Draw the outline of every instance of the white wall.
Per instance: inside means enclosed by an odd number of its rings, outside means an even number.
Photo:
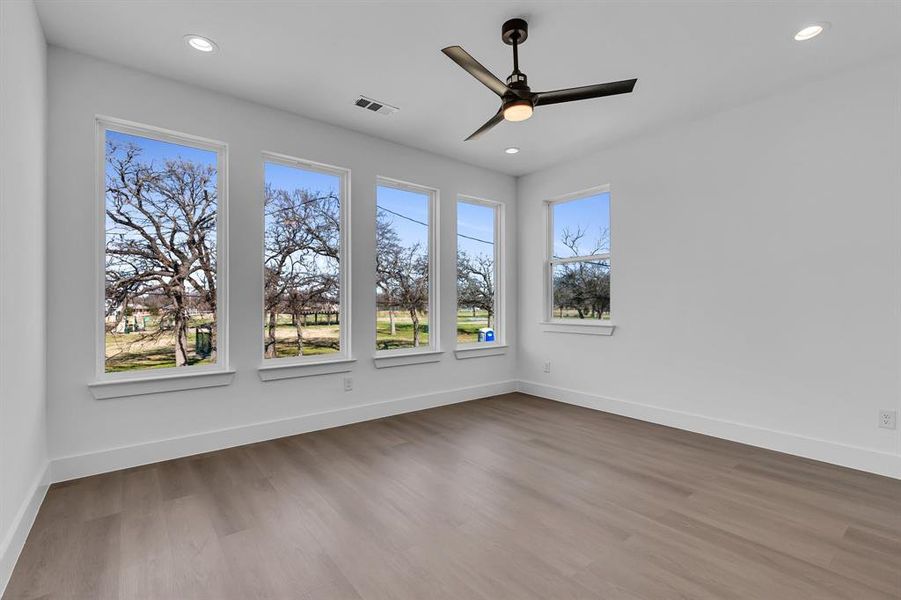
[[[57,479],[506,390],[517,377],[525,391],[901,477],[900,433],[875,427],[878,408],[899,408],[901,301],[899,211],[899,61],[886,62],[803,85],[742,107],[668,129],[519,180],[314,121],[53,48],[50,52],[50,117],[48,253],[48,431]],[[239,375],[230,387],[95,401],[86,386],[93,379],[94,275],[94,181],[94,115],[115,116],[230,143],[231,305],[231,360]],[[263,149],[352,168],[355,392],[342,392],[340,375],[263,383],[259,381],[261,199]],[[441,363],[376,371],[372,365],[374,180],[378,174],[441,188],[442,336],[447,353]],[[613,187],[613,309],[617,330],[612,337],[565,335],[541,331],[545,199],[604,183]],[[454,286],[454,200],[458,192],[496,199],[508,206],[508,340],[516,350],[503,357],[456,361],[452,354]],[[540,372],[545,360],[553,361],[552,374]]]
[[[343,421],[511,390],[516,354],[457,361],[453,354],[455,285],[455,202],[457,194],[470,194],[507,203],[509,223],[516,223],[514,178],[176,82],[99,61],[58,48],[49,49],[50,117],[48,265],[48,432],[55,479],[59,479],[339,423]],[[95,163],[94,118],[98,113],[228,142],[229,151],[231,363],[238,373],[232,386],[95,401],[87,386],[94,376],[95,255],[94,251]],[[255,370],[261,365],[261,271],[263,168],[261,154],[264,149],[352,169],[353,352],[358,361],[353,372],[355,391],[343,392],[341,374],[261,383]],[[373,368],[375,294],[374,255],[375,180],[380,175],[440,188],[441,336],[446,353],[440,363],[382,369]],[[507,239],[510,289],[516,290],[515,231],[511,225]],[[356,410],[357,406],[425,395],[429,397]],[[516,324],[515,294],[508,294],[508,323]],[[516,344],[515,331],[510,331],[509,343]]]
[[[29,2],[0,2],[0,595],[4,588],[44,492],[47,457],[45,431],[45,207],[46,101],[46,46],[33,4]]]
[[[877,428],[877,409],[899,409],[901,208],[901,130],[899,116],[901,62],[893,60],[813,82],[742,107],[657,132],[603,152],[525,176],[519,180],[520,329],[519,375],[526,391],[901,477],[900,432]],[[612,187],[612,316],[617,328],[612,338],[543,332],[541,327],[545,218],[544,199],[609,182]],[[552,374],[541,373],[545,360],[552,360]]]

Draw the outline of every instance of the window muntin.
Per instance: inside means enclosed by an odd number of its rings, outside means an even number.
[[[125,378],[152,372],[161,374],[170,369],[214,370],[226,367],[225,278],[224,266],[225,145],[156,129],[99,119],[102,163],[100,187],[103,210],[102,296],[98,375],[103,378]]]
[[[500,297],[501,277],[501,256],[500,233],[502,204],[462,197],[457,202],[457,299],[456,332],[458,345],[500,343],[502,334]]]
[[[267,153],[264,157],[264,259],[263,304],[263,354],[265,360],[286,359],[302,362],[312,356],[314,360],[349,356],[348,285],[346,251],[347,174],[345,170]]]
[[[551,321],[601,322],[610,320],[610,194],[608,189],[585,192],[573,197],[549,203],[548,311],[547,318]]]
[[[399,350],[413,351],[437,348],[437,329],[435,321],[437,303],[435,255],[436,244],[435,207],[437,194],[436,190],[380,178],[377,188],[376,219],[376,352]]]

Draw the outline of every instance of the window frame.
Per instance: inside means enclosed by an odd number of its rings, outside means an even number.
[[[439,189],[385,176],[377,176],[375,187],[375,217],[377,217],[378,205],[378,187],[388,187],[409,192],[428,195],[429,201],[429,344],[415,348],[401,348],[385,350],[374,349],[373,354],[376,367],[395,366],[425,362],[422,355],[434,355],[434,362],[440,359],[441,350],[440,339],[440,320],[439,316],[440,304],[440,221],[439,217],[440,195]],[[373,302],[373,333],[377,335],[376,328],[378,309],[377,302]],[[413,357],[409,363],[402,357]],[[375,239],[376,249],[379,242]],[[374,220],[373,229],[376,225]],[[428,362],[433,360],[429,357]]]
[[[553,198],[545,201],[546,227],[546,242],[544,268],[545,272],[543,317],[541,322],[547,331],[582,333],[591,333],[610,336],[614,328],[613,319],[613,204],[610,184],[604,184]],[[606,321],[599,319],[595,321],[589,321],[585,319],[569,320],[554,318],[554,299],[553,273],[556,265],[577,262],[601,261],[606,259],[610,270],[611,284],[610,319]],[[610,236],[608,252],[603,253],[563,258],[554,258],[554,206],[593,197],[604,193],[610,194],[609,204],[610,208],[608,217]]]
[[[96,154],[95,175],[95,257],[96,262],[95,299],[95,397],[118,397],[116,384],[138,383],[142,381],[169,381],[161,390],[130,387],[122,387],[131,394],[229,384],[234,371],[230,367],[229,337],[228,230],[228,143],[177,131],[117,118],[97,115],[95,119]],[[217,157],[216,254],[216,274],[217,312],[216,316],[217,360],[215,364],[194,366],[145,369],[106,373],[105,290],[106,258],[106,140],[109,131],[215,152]],[[197,378],[197,382],[192,384],[173,384],[172,380]],[[229,375],[218,379],[211,379],[201,382],[198,378],[208,375]]]
[[[339,226],[340,243],[339,258],[340,271],[339,278],[339,352],[323,356],[319,355],[276,358],[265,358],[265,339],[263,333],[266,325],[265,316],[261,310],[260,339],[261,375],[264,380],[284,378],[280,376],[263,375],[266,371],[300,366],[312,366],[330,363],[348,363],[353,361],[351,345],[351,298],[351,169],[268,151],[262,151],[263,183],[261,198],[265,192],[265,166],[267,162],[321,173],[339,177],[341,190]],[[259,288],[261,309],[265,304],[265,205],[263,211],[261,238],[261,272]]]
[[[505,233],[505,203],[465,194],[459,194],[457,198],[457,205],[464,203],[487,207],[494,209],[494,260],[495,282],[494,312],[495,320],[495,341],[490,343],[480,342],[456,343],[456,348],[460,350],[467,350],[481,348],[494,348],[506,346],[505,293],[506,278]],[[459,240],[457,228],[459,218],[458,213],[455,222],[455,262],[459,249]],[[454,325],[456,330],[458,290],[455,282],[455,298]]]

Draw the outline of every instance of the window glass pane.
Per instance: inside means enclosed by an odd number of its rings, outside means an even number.
[[[490,342],[497,340],[495,316],[496,265],[495,260],[495,227],[496,211],[494,207],[460,201],[457,205],[457,343]]]
[[[116,372],[216,363],[217,266],[216,261],[217,220],[217,152],[107,130],[105,148],[105,372]]]
[[[377,191],[376,235],[377,239],[377,295],[376,350],[385,350],[425,346],[429,345],[430,321],[429,308],[430,194],[406,190],[379,184]]]
[[[553,230],[553,250],[555,258],[565,258],[602,254],[609,251],[609,213],[610,195],[608,191],[600,194],[552,205]]]
[[[609,260],[601,261],[580,261],[553,265],[553,319],[579,319],[610,320],[610,269]]]
[[[342,182],[338,175],[291,166],[267,162],[265,166],[264,303],[264,354],[266,359],[330,354],[340,352],[340,256],[341,240],[340,225]]]

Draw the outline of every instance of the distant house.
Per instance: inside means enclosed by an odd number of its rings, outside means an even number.
[[[151,314],[150,308],[143,304],[139,303],[129,305],[127,310],[128,314],[123,315],[123,306],[119,307],[105,318],[106,327],[108,331],[114,331],[118,333],[127,333],[135,331],[144,331],[146,327]]]

